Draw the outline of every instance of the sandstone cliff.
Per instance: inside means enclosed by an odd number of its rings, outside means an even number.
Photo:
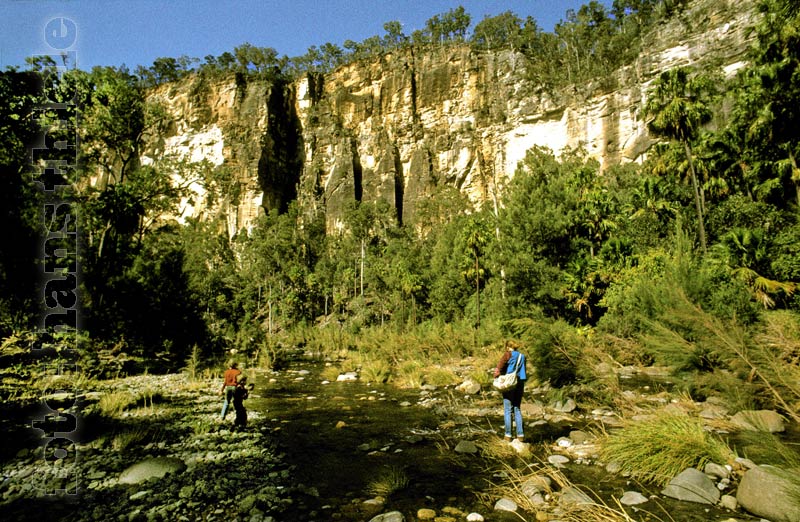
[[[650,82],[661,72],[675,66],[721,67],[730,76],[742,65],[755,19],[755,0],[695,0],[682,16],[654,28],[636,62],[595,85],[578,85],[557,93],[547,93],[526,79],[526,59],[522,54],[510,52],[475,52],[466,47],[451,47],[423,54],[410,50],[389,53],[369,62],[352,63],[326,75],[311,75],[291,84],[249,80],[240,76],[209,81],[193,77],[177,84],[161,86],[150,95],[164,101],[173,123],[150,143],[147,155],[172,154],[194,161],[204,159],[217,166],[224,166],[244,187],[244,196],[230,209],[221,201],[216,209],[187,205],[185,213],[196,215],[224,209],[230,234],[249,225],[264,209],[283,208],[296,198],[306,211],[324,212],[329,230],[340,226],[343,206],[351,200],[373,201],[382,198],[392,205],[401,223],[413,224],[416,202],[441,183],[457,187],[476,202],[490,201],[500,192],[529,147],[545,145],[557,153],[567,147],[583,147],[603,165],[640,160],[652,143],[640,113]]]

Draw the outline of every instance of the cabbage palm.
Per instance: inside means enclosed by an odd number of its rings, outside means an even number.
[[[769,261],[767,245],[763,229],[750,229],[737,227],[722,236],[720,241],[713,249],[714,258],[725,264],[735,278],[744,282],[750,289],[756,301],[766,308],[772,308],[775,304],[774,296],[783,295],[790,297],[797,290],[797,284],[792,282],[784,282],[773,280],[763,275]]]
[[[712,114],[708,102],[711,93],[710,84],[705,77],[698,76],[690,77],[690,68],[680,67],[663,72],[656,81],[644,109],[645,116],[651,117],[647,128],[655,135],[678,141],[683,145],[691,178],[698,221],[698,230],[701,246],[705,253],[707,247],[699,185],[693,161],[692,150],[692,142],[698,135],[702,125],[710,121]]]

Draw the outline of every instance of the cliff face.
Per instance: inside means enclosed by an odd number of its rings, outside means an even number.
[[[148,154],[170,153],[195,161],[203,159],[227,169],[246,190],[236,206],[225,209],[230,233],[248,226],[264,209],[283,208],[296,198],[305,211],[324,211],[329,230],[340,226],[344,206],[351,201],[387,200],[402,223],[413,224],[416,202],[444,183],[458,188],[476,202],[491,200],[499,194],[527,150],[535,145],[547,146],[557,153],[567,147],[583,147],[603,165],[640,160],[652,143],[640,113],[649,86],[660,72],[679,65],[720,66],[730,76],[741,66],[748,43],[748,30],[755,23],[755,0],[696,0],[680,18],[659,26],[646,38],[645,49],[635,63],[602,82],[605,87],[583,85],[550,95],[526,79],[526,58],[513,52],[475,52],[466,47],[443,49],[422,55],[407,51],[390,53],[372,61],[351,64],[326,75],[312,75],[290,85],[233,78],[202,83],[196,78],[158,89],[151,95],[163,100],[174,123],[153,140]],[[186,207],[186,214],[209,212],[207,208]]]

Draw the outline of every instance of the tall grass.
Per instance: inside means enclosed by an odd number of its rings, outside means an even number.
[[[650,419],[638,421],[628,421],[621,430],[613,431],[601,440],[601,459],[619,464],[621,472],[625,472],[637,479],[665,486],[674,477],[685,469],[691,467],[702,469],[708,461],[723,464],[733,459],[733,452],[725,443],[705,430],[701,420],[685,415],[660,412]]]
[[[98,405],[101,415],[110,418],[119,417],[124,410],[136,404],[138,399],[133,393],[126,391],[119,391],[106,394],[101,397],[98,403]]]

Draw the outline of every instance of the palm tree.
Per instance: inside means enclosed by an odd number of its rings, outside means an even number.
[[[727,267],[733,277],[742,281],[747,285],[756,301],[766,308],[772,308],[775,304],[774,296],[782,296],[789,299],[798,288],[797,283],[773,280],[762,274],[767,270],[768,254],[767,242],[763,230],[737,227],[722,236],[719,243],[712,248],[712,256]]]
[[[663,72],[655,82],[654,87],[644,109],[645,116],[652,116],[647,128],[655,135],[678,141],[683,145],[689,169],[693,189],[698,222],[698,230],[701,246],[704,252],[707,250],[706,238],[699,184],[693,162],[692,149],[692,142],[698,135],[702,125],[710,121],[712,113],[708,105],[711,92],[711,86],[707,78],[700,76],[690,77],[691,68],[680,67]]]

